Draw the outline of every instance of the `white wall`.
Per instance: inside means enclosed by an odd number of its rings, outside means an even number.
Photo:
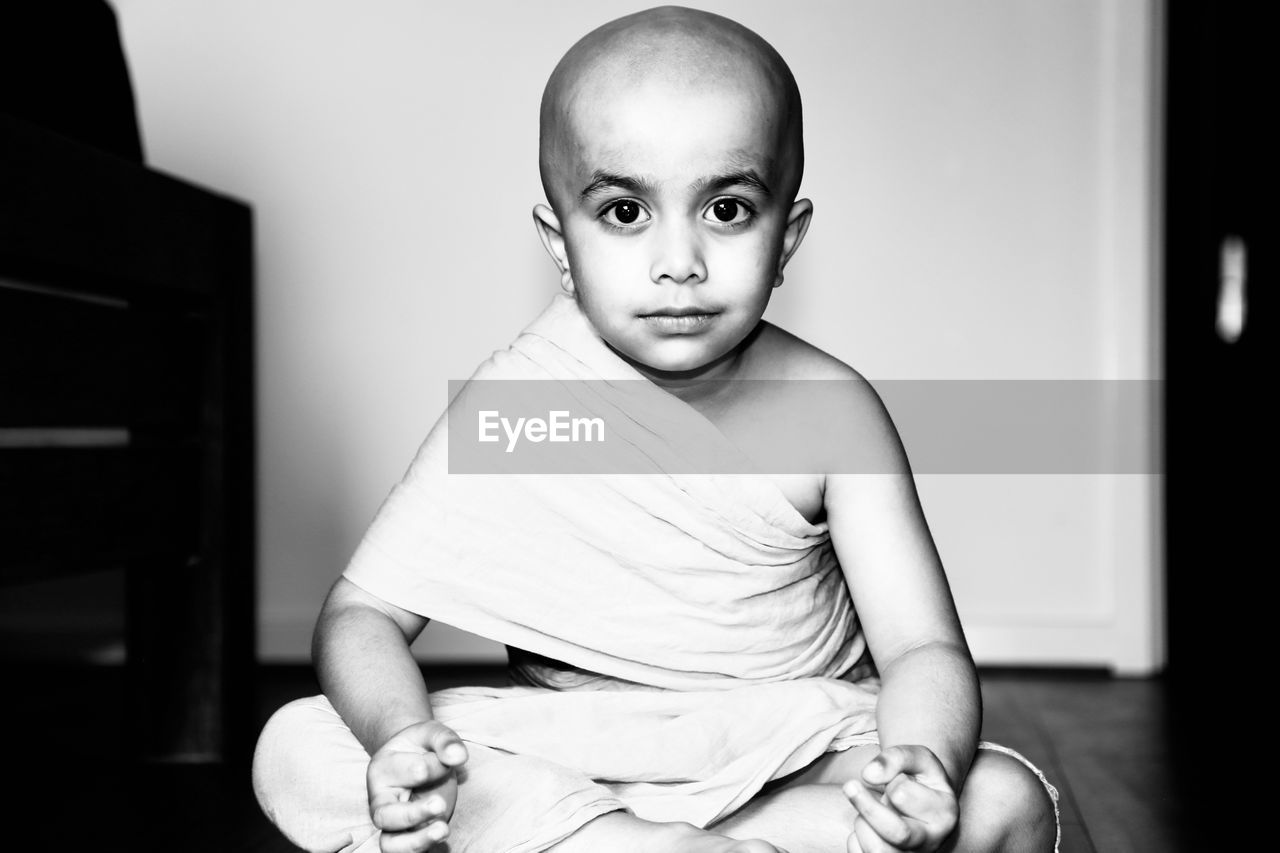
[[[557,285],[535,236],[528,210],[542,198],[536,170],[537,106],[545,78],[567,46],[598,23],[651,4],[612,0],[435,4],[414,0],[351,3],[332,0],[116,0],[151,165],[251,202],[257,226],[260,483],[260,656],[269,660],[305,658],[310,627],[324,593],[445,402],[447,379],[462,378],[531,319]],[[1151,33],[1154,0],[946,0],[742,2],[698,2],[760,31],[790,61],[804,95],[808,160],[803,190],[817,205],[813,226],[768,316],[873,378],[1145,378],[1153,376]],[[1137,672],[1160,662],[1153,478],[923,476],[921,492],[977,655],[982,661],[1102,663]],[[496,647],[432,625],[418,646],[430,655],[495,657]]]

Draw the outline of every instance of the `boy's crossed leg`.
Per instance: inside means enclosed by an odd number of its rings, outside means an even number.
[[[860,848],[846,845],[859,813],[841,788],[849,779],[861,779],[862,770],[881,750],[873,744],[825,755],[804,770],[772,785],[736,813],[712,826],[712,830],[738,838],[763,838],[792,853],[842,853]],[[1055,849],[1058,833],[1056,808],[1039,776],[1021,761],[996,749],[979,749],[959,798],[959,819],[956,830],[940,850],[957,853],[1008,851],[1020,853],[1047,853]],[[898,849],[886,844],[865,849],[865,853],[877,853]]]
[[[557,853],[777,853],[843,853],[857,814],[840,785],[861,776],[862,769],[880,750],[875,744],[824,755],[803,771],[774,783],[735,814],[703,831],[682,823],[652,823],[622,811],[608,810],[549,848]],[[270,722],[260,743],[254,777],[264,809],[295,843],[312,851],[378,851],[378,838],[369,817],[363,780],[369,757],[326,699],[314,697],[286,705]],[[980,748],[959,800],[959,830],[943,849],[947,851],[1051,851],[1054,846],[1056,823],[1054,807],[1037,775],[1012,756]],[[550,769],[532,759],[512,755],[495,761],[483,748],[473,747],[470,778],[461,786],[463,814],[454,813],[457,835],[447,849],[467,849],[467,836],[482,850],[495,822],[536,823],[545,808]],[[493,795],[509,791],[509,779],[527,763],[529,790],[513,798],[526,808],[494,809]],[[608,803],[587,804],[587,808],[613,809]],[[489,800],[485,809],[474,799]]]
[[[653,823],[619,810],[623,804],[586,780],[577,785],[574,772],[534,757],[511,755],[469,743],[470,758],[459,772],[458,805],[450,821],[449,839],[434,848],[444,853],[481,853],[511,849],[549,849],[561,853],[787,853],[763,841],[741,840],[681,823]],[[326,698],[318,696],[293,701],[274,713],[260,737],[254,763],[254,787],[264,812],[293,843],[312,853],[379,853],[383,843],[370,817],[365,776],[370,757]],[[558,844],[532,843],[538,837],[563,838]],[[576,828],[556,829],[570,820]]]
[[[601,816],[584,825],[567,838],[549,849],[549,853],[599,853],[604,850],[613,853],[791,853],[760,839],[739,839],[712,831],[699,829],[688,823],[658,823],[645,820],[626,812],[616,811]]]

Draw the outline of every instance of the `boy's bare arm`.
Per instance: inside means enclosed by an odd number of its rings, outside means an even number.
[[[958,793],[974,755],[981,722],[981,698],[975,668],[963,634],[943,568],[926,523],[901,442],[878,397],[866,382],[851,382],[849,403],[854,434],[843,439],[872,443],[892,473],[828,475],[825,490],[825,504],[831,535],[872,655],[881,674],[882,686],[877,708],[877,722],[882,749],[898,745],[920,745],[931,751],[943,765],[951,787]]]
[[[427,620],[379,599],[342,577],[332,588],[322,608],[313,636],[312,655],[322,690],[367,751],[372,754],[394,734],[413,724],[432,719],[427,689],[417,663],[410,651],[410,644],[427,624]]]
[[[313,638],[313,656],[323,691],[371,757],[366,775],[371,819],[382,832],[380,847],[385,853],[419,853],[430,849],[445,839],[457,796],[456,769],[467,760],[467,750],[456,733],[433,719],[427,689],[409,646],[428,621],[373,596],[341,577],[331,590],[322,609]]]

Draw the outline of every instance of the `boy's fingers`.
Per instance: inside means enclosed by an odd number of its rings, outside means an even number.
[[[871,785],[880,786],[886,785],[896,776],[903,773],[920,777],[935,787],[940,784],[950,787],[950,782],[941,763],[932,751],[922,746],[901,745],[887,748],[864,767],[862,774],[864,781]]]
[[[468,759],[468,754],[464,744],[455,732],[441,725],[431,738],[430,748],[440,759],[442,763],[450,767],[456,767],[464,763]]]
[[[412,832],[400,833],[383,833],[380,838],[380,848],[383,853],[420,853],[431,849],[448,836],[448,825],[441,821],[434,821],[426,826]]]
[[[855,819],[854,830],[847,843],[847,847],[850,853],[899,853],[900,849],[891,845],[878,835],[865,818],[860,816]]]
[[[882,802],[878,796],[856,780],[849,780],[843,787],[844,792],[863,820],[867,823],[875,836],[893,847],[902,848],[913,841],[913,830],[895,808]],[[867,853],[877,853],[881,848],[870,846],[861,834],[857,836]]]
[[[457,734],[450,728],[435,720],[428,720],[410,726],[398,733],[392,741],[407,742],[436,754],[444,765],[451,767],[459,766],[467,760],[468,756],[465,746]]]
[[[881,751],[875,758],[864,767],[861,776],[866,783],[876,786],[883,786],[901,772],[905,762],[904,750],[900,747],[891,747]]]
[[[390,752],[378,755],[369,765],[368,778],[371,794],[375,789],[388,787],[415,788],[443,778],[451,771],[430,753],[407,752]]]
[[[846,845],[847,853],[866,853],[858,838],[856,829],[858,824],[862,822],[860,818],[855,818],[854,829],[847,838]]]
[[[438,794],[432,794],[407,801],[395,800],[375,807],[373,811],[373,822],[376,827],[385,831],[400,832],[418,829],[431,820],[445,817],[445,800]]]
[[[905,775],[900,775],[894,779],[886,789],[885,795],[892,806],[904,815],[929,823],[948,820],[954,818],[955,806],[955,798],[925,785]]]

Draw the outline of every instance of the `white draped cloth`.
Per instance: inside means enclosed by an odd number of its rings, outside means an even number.
[[[607,417],[609,436],[652,473],[578,476],[457,474],[447,471],[447,430],[437,427],[381,509],[344,575],[356,585],[404,609],[532,653],[514,660],[521,686],[500,689],[466,688],[432,693],[434,713],[469,743],[555,762],[606,788],[640,817],[705,825],[739,808],[770,780],[802,768],[828,750],[845,748],[874,729],[876,681],[862,679],[865,645],[825,523],[810,524],[766,476],[666,473],[690,452],[723,456],[726,470],[743,471],[750,465],[710,421],[692,407],[649,382],[601,341],[570,297],[560,295],[507,349],[497,352],[477,370],[471,382],[497,380],[572,382],[579,415]],[[538,817],[547,824],[575,822],[567,815]]]

